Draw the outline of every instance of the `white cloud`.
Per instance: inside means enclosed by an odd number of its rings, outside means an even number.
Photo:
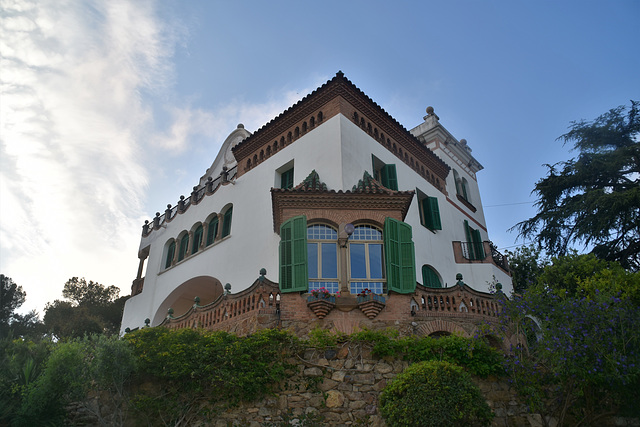
[[[108,284],[121,286],[125,295],[137,268],[136,254],[143,208],[143,195],[149,178],[143,161],[145,136],[152,125],[152,111],[141,95],[141,91],[162,91],[171,84],[173,46],[177,39],[176,28],[158,21],[151,1],[56,1],[2,1],[1,6],[0,48],[1,56],[0,154],[0,269],[26,289],[28,308],[42,308],[45,302],[59,298],[62,285],[70,276],[82,276]]]
[[[176,176],[194,174],[194,185],[203,170],[180,170],[180,156],[187,159],[199,150],[214,158],[220,143],[241,121],[248,130],[254,131],[304,96],[309,90],[281,90],[261,105],[232,100],[211,110],[196,108],[172,96],[174,47],[183,40],[187,32],[179,22],[164,22],[158,17],[155,1],[139,0],[82,1],[70,0],[14,1],[0,0],[0,87],[2,101],[0,107],[0,271],[11,277],[27,291],[27,302],[21,311],[44,308],[45,303],[61,297],[62,285],[73,275],[120,287],[125,296],[137,270],[137,252],[142,224],[147,214],[148,183],[153,178],[153,190],[158,192],[158,180],[175,180]],[[167,122],[154,122],[155,112],[167,116]],[[153,105],[151,99],[161,99],[164,104]]]

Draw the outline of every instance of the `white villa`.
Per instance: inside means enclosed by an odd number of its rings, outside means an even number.
[[[247,331],[261,323],[260,314],[269,317],[268,325],[288,326],[287,322],[334,322],[334,327],[349,330],[373,319],[383,322],[420,320],[426,324],[438,318],[441,322],[424,332],[455,331],[469,315],[492,316],[496,310],[489,293],[489,283],[501,282],[503,291],[510,294],[512,286],[506,259],[495,250],[489,240],[476,175],[482,168],[464,139],[459,140],[443,127],[431,106],[419,125],[408,130],[340,73],[252,134],[240,125],[229,134],[212,164],[189,195],[144,224],[139,251],[140,266],[123,313],[122,330],[171,323],[172,319],[184,319],[180,326],[195,326],[233,330],[242,319],[254,319]],[[319,297],[310,293],[323,287],[327,307],[317,311],[314,304]],[[372,311],[364,308],[365,299],[377,308]]]

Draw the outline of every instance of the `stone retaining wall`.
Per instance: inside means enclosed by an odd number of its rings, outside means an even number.
[[[379,396],[384,387],[408,366],[408,362],[391,358],[379,358],[372,356],[370,347],[362,343],[352,343],[335,349],[319,350],[309,350],[301,357],[292,358],[288,362],[297,366],[297,374],[284,381],[277,393],[258,402],[246,403],[225,411],[212,411],[212,418],[206,423],[197,425],[217,427],[238,426],[260,427],[265,426],[308,426],[312,425],[343,426],[368,426],[381,427],[386,425],[380,414],[378,406]],[[506,379],[494,378],[474,378],[495,416],[491,426],[528,427],[557,427],[557,420],[538,414],[529,414],[526,405],[521,403],[514,389],[510,387]],[[69,425],[99,426],[98,419],[85,409],[105,405],[96,405],[96,395],[88,403],[70,405]],[[636,419],[613,417],[600,425],[605,426],[640,426],[640,422]],[[129,413],[125,425],[140,425]],[[99,399],[104,403],[108,399]]]

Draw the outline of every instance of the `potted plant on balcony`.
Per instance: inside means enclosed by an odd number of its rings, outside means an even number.
[[[307,305],[314,313],[317,317],[321,319],[325,317],[335,306],[335,298],[324,286],[319,288],[310,290],[310,294],[307,298]]]
[[[370,289],[366,288],[357,295],[358,308],[369,318],[372,319],[378,315],[381,310],[386,306],[386,300],[384,296],[373,293]]]

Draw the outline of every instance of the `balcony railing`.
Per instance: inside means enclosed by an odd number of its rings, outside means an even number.
[[[487,241],[483,242],[469,242],[453,241],[453,247],[455,262],[459,264],[470,263],[492,263],[506,272],[509,273],[508,261],[507,257],[500,253],[492,243]]]

